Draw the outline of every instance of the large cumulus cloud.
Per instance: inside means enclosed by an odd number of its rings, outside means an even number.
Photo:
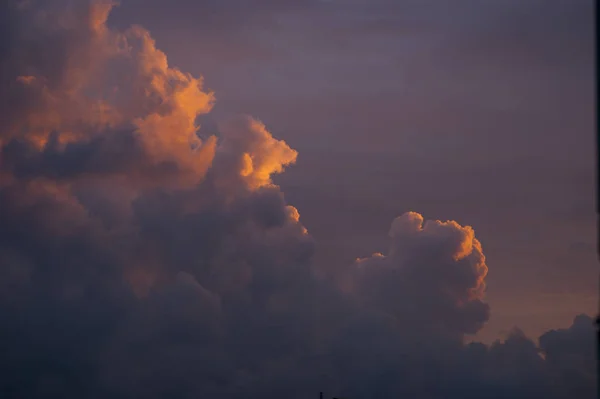
[[[541,336],[538,345],[517,331],[506,340],[493,345],[465,344],[465,336],[476,333],[490,316],[484,297],[487,268],[481,245],[472,228],[453,222],[426,221],[417,213],[406,213],[392,223],[390,252],[359,260],[328,279],[316,278],[311,260],[315,245],[300,221],[300,215],[270,178],[296,161],[297,153],[252,117],[240,116],[222,124],[214,135],[199,133],[198,116],[210,112],[215,96],[203,88],[203,80],[171,67],[146,30],[136,26],[120,32],[105,24],[114,3],[107,1],[77,2],[3,2],[0,9],[3,33],[0,45],[0,119],[0,317],[3,327],[0,333],[0,393],[2,397],[77,397],[81,398],[180,397],[309,397],[320,390],[356,398],[383,397],[406,394],[416,397],[526,397],[543,393],[550,397],[590,397],[593,391],[592,320],[580,315],[570,329],[553,331]]]
[[[349,289],[373,305],[405,320],[411,319],[415,327],[452,334],[476,333],[488,318],[488,306],[482,301],[485,287],[484,279],[487,273],[487,267],[480,242],[475,238],[473,229],[469,226],[463,227],[455,222],[425,221],[419,213],[409,212],[394,220],[389,234],[392,241],[388,255],[376,253],[372,257],[358,260],[351,271],[352,276],[344,282],[350,285]]]

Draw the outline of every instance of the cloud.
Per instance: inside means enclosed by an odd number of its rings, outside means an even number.
[[[425,221],[419,213],[409,212],[394,220],[390,232],[392,243],[388,255],[375,254],[371,257],[357,260],[353,272],[352,290],[367,301],[402,319],[409,319],[423,327],[428,324],[427,329],[440,329],[450,333],[477,333],[489,316],[489,307],[482,302],[485,286],[484,279],[487,273],[487,267],[480,242],[475,238],[473,229],[469,226],[463,227],[455,222]]]
[[[390,251],[350,264],[330,279],[318,278],[311,261],[316,245],[300,221],[299,211],[289,204],[271,177],[295,162],[298,153],[271,134],[261,122],[244,115],[220,125],[214,135],[199,134],[198,116],[210,112],[215,96],[202,88],[202,80],[171,67],[148,33],[141,26],[119,31],[105,25],[113,4],[102,0],[86,3],[58,2],[2,3],[10,21],[1,46],[0,81],[9,88],[0,95],[0,115],[5,121],[0,130],[0,313],[3,328],[0,332],[0,393],[6,397],[119,397],[307,397],[321,390],[350,397],[388,397],[403,394],[419,397],[524,397],[543,392],[552,397],[592,397],[594,364],[588,355],[594,325],[588,316],[579,316],[570,329],[545,333],[538,344],[518,333],[492,346],[465,343],[466,335],[476,333],[490,315],[484,296],[487,268],[482,248],[472,228],[454,222],[426,221],[417,212],[406,213],[392,222]]]

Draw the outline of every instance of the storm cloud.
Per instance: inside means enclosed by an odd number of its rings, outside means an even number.
[[[203,88],[203,80],[170,66],[148,32],[138,25],[121,31],[106,26],[113,2],[4,2],[0,13],[7,22],[0,49],[0,119],[0,317],[3,327],[0,333],[0,392],[3,397],[156,398],[187,398],[310,397],[320,391],[355,398],[402,396],[447,398],[594,397],[593,322],[587,315],[578,316],[570,329],[547,332],[539,340],[539,345],[516,330],[504,341],[488,346],[466,341],[486,323],[490,310],[484,299],[487,268],[482,246],[472,228],[453,221],[427,221],[418,213],[408,212],[392,222],[390,250],[336,269],[335,275],[322,277],[311,261],[316,244],[301,222],[299,211],[289,204],[271,177],[296,162],[297,152],[275,137],[255,117],[239,116],[220,124],[215,134],[204,134],[197,118],[211,111],[216,95]]]

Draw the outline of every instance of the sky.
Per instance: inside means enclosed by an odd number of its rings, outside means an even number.
[[[406,395],[418,398],[462,398],[595,397],[594,317],[598,301],[595,196],[593,1],[587,0],[459,0],[455,1],[313,0],[122,0],[118,6],[107,1],[31,0],[0,4],[0,145],[0,316],[3,322],[0,391],[6,397],[114,397],[231,398],[310,397],[319,393],[362,399]]]

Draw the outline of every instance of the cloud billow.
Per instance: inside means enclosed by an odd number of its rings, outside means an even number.
[[[0,82],[6,89],[0,95],[0,299],[1,397],[157,398],[186,398],[309,397],[322,390],[349,397],[493,397],[592,397],[594,391],[593,324],[589,316],[579,315],[570,329],[551,331],[540,337],[539,346],[516,330],[507,340],[489,346],[465,341],[465,336],[476,333],[490,317],[484,296],[487,267],[482,247],[471,228],[454,222],[426,221],[417,212],[406,213],[392,222],[390,252],[359,260],[329,279],[316,278],[311,260],[316,245],[300,221],[300,215],[270,178],[295,162],[298,153],[272,135],[260,121],[243,115],[220,125],[218,136],[198,134],[197,116],[210,112],[215,99],[199,79],[172,67],[145,29],[135,26],[122,32],[107,27],[106,21],[114,4],[108,1],[72,2],[5,2],[0,7],[5,29],[0,46]]]

